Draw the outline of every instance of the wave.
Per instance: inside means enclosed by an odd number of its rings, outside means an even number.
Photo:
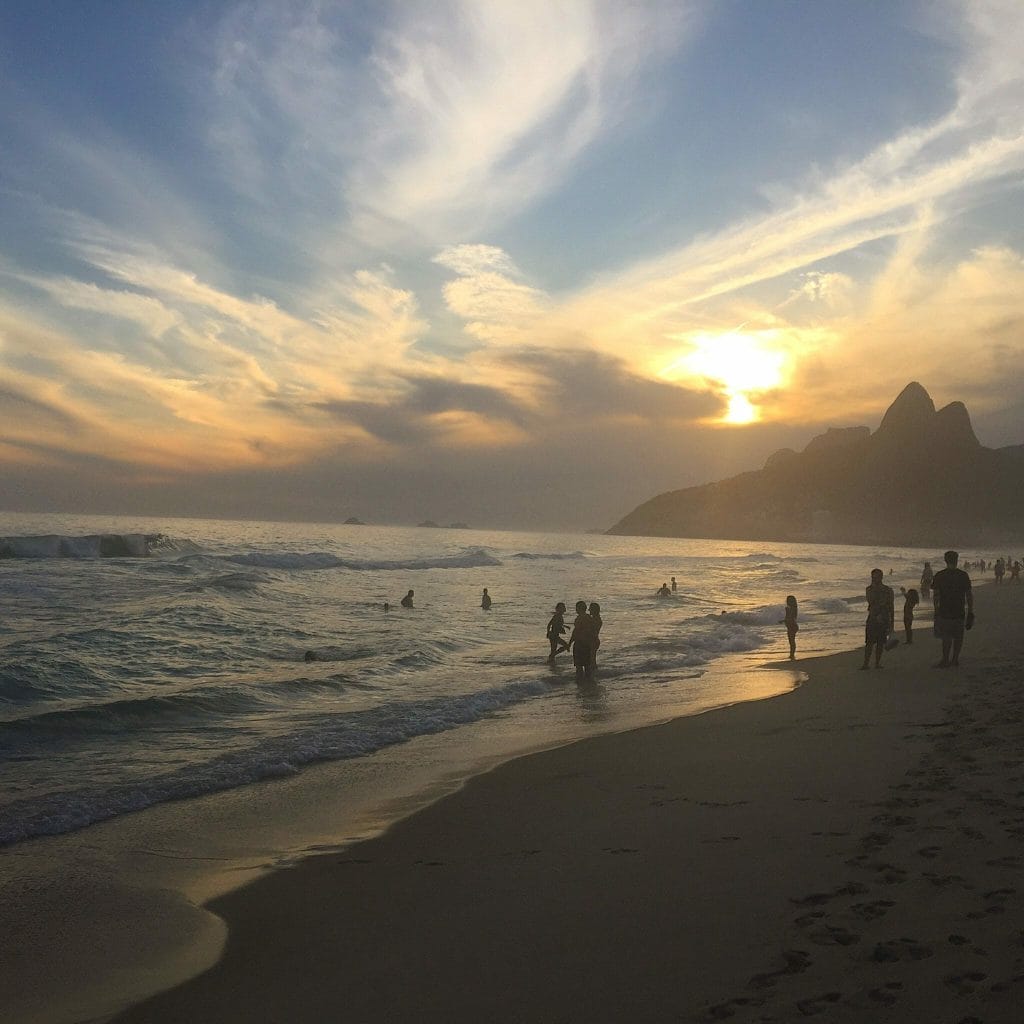
[[[279,554],[263,552],[251,552],[226,556],[221,556],[220,560],[239,565],[280,570],[304,570],[347,569],[357,571],[386,571],[397,570],[408,571],[437,568],[467,568],[500,566],[502,562],[481,548],[472,548],[455,555],[437,556],[406,560],[366,560],[342,558],[329,552],[310,552],[306,553],[284,552]]]
[[[52,559],[63,558],[85,559],[104,558],[146,558],[160,553],[198,550],[197,546],[188,541],[174,540],[166,535],[158,534],[102,534],[82,536],[47,535],[0,537],[0,558]]]
[[[301,768],[315,762],[357,758],[419,736],[444,732],[479,720],[512,705],[549,691],[545,681],[521,681],[473,694],[394,703],[364,711],[332,717],[303,732],[263,739],[253,748],[229,753],[205,763],[183,767],[155,778],[97,790],[80,789],[15,800],[0,809],[0,847],[37,836],[59,834],[163,802],[189,798],[297,773]]]
[[[510,557],[523,560],[576,560],[583,559],[587,557],[584,552],[579,551],[564,553],[551,553],[519,552]]]

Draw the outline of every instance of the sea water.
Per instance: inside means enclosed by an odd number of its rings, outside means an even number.
[[[476,723],[499,721],[506,752],[656,721],[783,691],[796,677],[754,668],[789,654],[781,619],[787,593],[800,604],[799,655],[845,650],[862,643],[864,591],[871,568],[881,567],[893,587],[916,585],[924,558],[937,562],[936,553],[905,549],[396,527],[0,514],[0,845],[66,832],[160,803],[191,798],[297,773],[313,763],[366,758],[433,734],[455,757]],[[549,664],[545,627],[557,600],[572,608],[578,599],[600,602],[604,621],[597,679],[580,688],[566,654]],[[670,599],[656,594],[674,575],[678,588]],[[413,610],[398,605],[409,588],[416,591]],[[479,606],[484,586],[494,599],[489,612]]]

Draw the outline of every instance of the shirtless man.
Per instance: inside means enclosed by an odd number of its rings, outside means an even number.
[[[942,657],[936,667],[944,668],[958,666],[960,652],[962,647],[965,629],[971,629],[974,621],[972,584],[969,575],[961,569],[957,568],[958,552],[951,550],[945,553],[946,568],[935,574],[932,584],[935,604],[934,633],[942,642]]]
[[[883,571],[876,568],[871,571],[871,583],[866,589],[868,612],[865,627],[865,643],[864,658],[861,669],[868,669],[873,647],[875,668],[880,668],[882,656],[889,633],[894,629],[895,614],[893,589],[883,583]]]

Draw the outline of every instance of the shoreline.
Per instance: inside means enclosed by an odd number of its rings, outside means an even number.
[[[1017,694],[1022,646],[1015,627],[1019,590],[979,587],[978,626],[968,637],[959,671],[932,671],[936,645],[921,627],[915,645],[886,653],[883,671],[858,672],[855,652],[796,663],[811,680],[789,693],[633,731],[600,736],[508,761],[367,841],[272,873],[208,905],[229,927],[224,955],[212,969],[113,1018],[123,1024],[191,1019],[307,1022],[344,1018],[357,1021],[798,1020],[810,1014],[831,1020],[937,1020],[981,1010],[985,1021],[1014,1020],[1024,972],[1023,915],[1013,887],[1024,831],[1024,810],[1015,787],[1024,786],[1024,700]]]

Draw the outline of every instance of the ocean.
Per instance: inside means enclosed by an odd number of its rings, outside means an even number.
[[[872,567],[882,567],[891,586],[916,586],[924,559],[942,564],[936,552],[846,546],[615,537],[598,535],[126,517],[0,514],[0,846],[70,831],[148,807],[292,775],[317,762],[351,761],[398,750],[424,736],[441,737],[454,762],[482,722],[507,755],[782,692],[799,682],[800,674],[761,668],[788,655],[782,620],[785,596],[794,593],[800,604],[799,657],[848,649],[863,643],[864,590]],[[600,602],[604,621],[599,669],[593,684],[578,686],[567,654],[549,664],[545,627],[557,600],[572,608],[577,599]],[[672,598],[659,598],[656,591],[674,575],[679,588]],[[408,589],[416,591],[413,610],[398,606]],[[479,606],[484,586],[494,599],[489,612]]]

